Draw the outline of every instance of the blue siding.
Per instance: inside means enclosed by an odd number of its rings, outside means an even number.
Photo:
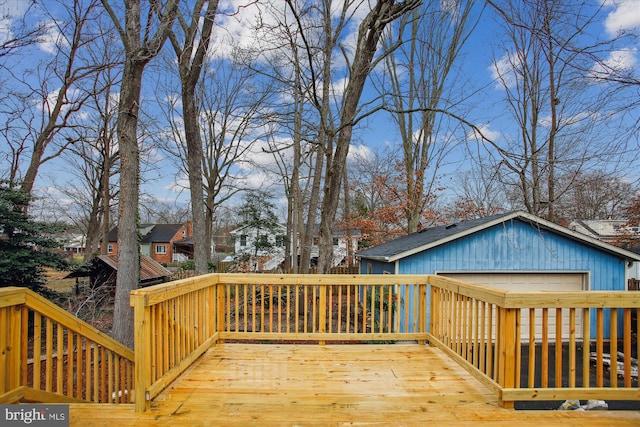
[[[405,258],[399,261],[399,274],[434,274],[440,271],[471,271],[475,272],[490,271],[539,271],[590,272],[590,290],[624,290],[626,268],[624,259],[574,240],[545,230],[540,230],[529,224],[518,220],[514,220],[490,228]],[[363,259],[363,263],[370,262]]]
[[[623,258],[550,231],[540,229],[529,223],[514,219],[399,260],[398,270],[399,274],[434,274],[441,271],[474,272],[491,271],[489,272],[514,271],[590,272],[589,290],[625,290],[625,278],[626,266]],[[394,264],[373,261],[362,259],[361,272],[367,273],[367,263],[372,263],[372,273],[394,272]],[[605,330],[609,331],[609,317],[607,312],[605,320]]]

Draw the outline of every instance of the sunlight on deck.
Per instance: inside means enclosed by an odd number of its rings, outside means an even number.
[[[428,346],[412,344],[352,345],[320,345],[228,344],[214,346],[152,402],[151,409],[144,413],[135,413],[132,405],[71,405],[71,426],[107,425],[148,426],[154,425],[193,426],[236,425],[427,425],[466,425],[484,422],[489,425],[508,424],[530,425],[544,423],[548,425],[640,425],[640,411],[516,411],[498,407],[497,397],[440,350]]]

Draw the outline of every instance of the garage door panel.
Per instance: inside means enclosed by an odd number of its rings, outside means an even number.
[[[501,289],[513,291],[581,291],[585,289],[585,275],[581,273],[442,273],[442,275],[464,281],[495,287]],[[529,339],[530,310],[521,310],[521,340]],[[542,338],[543,315],[543,309],[535,309],[535,338],[538,340]],[[556,326],[556,309],[547,310],[548,331],[550,337],[555,336]],[[562,309],[562,336],[568,336],[570,329],[570,309]],[[576,334],[578,338],[582,337],[582,310],[575,310],[576,315]]]

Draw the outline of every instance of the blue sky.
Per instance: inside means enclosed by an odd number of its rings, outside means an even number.
[[[496,85],[494,59],[500,60],[506,52],[501,51],[496,43],[501,33],[491,13],[486,11],[465,49],[460,64],[460,73],[456,82],[472,94],[465,102],[465,109],[461,111],[467,119],[483,129],[484,134],[497,141],[506,138],[514,131],[502,101],[504,90]],[[250,23],[255,22],[258,17],[256,8],[246,7],[233,14],[221,14],[215,19],[219,28],[212,51],[219,57],[228,56],[230,43],[227,37],[232,37],[235,43],[246,46],[254,46],[265,39],[252,30]],[[619,30],[636,30],[640,28],[640,0],[607,0],[598,19],[590,30],[593,37],[601,39],[614,36]],[[184,203],[188,198],[188,192],[184,190],[185,176],[178,176],[176,185],[176,171],[171,169],[166,153],[154,150],[151,155],[151,164],[163,167],[149,173],[143,189],[170,203]],[[399,141],[398,134],[389,116],[385,113],[379,113],[362,123],[354,134],[352,152],[365,153],[369,151],[397,145]],[[69,166],[59,160],[46,165],[36,184],[40,191],[61,196],[53,186],[52,181],[63,185]],[[606,60],[626,68],[635,69],[638,76],[639,40],[630,40],[608,53]],[[447,161],[448,166],[439,172],[444,184],[454,185],[461,172],[465,172],[469,164],[463,144],[452,152]],[[26,3],[22,0],[6,0],[0,7],[0,15],[5,17],[0,23],[0,38],[6,38],[10,31],[9,21],[19,16]],[[245,184],[250,187],[278,180],[257,169],[244,169]],[[145,74],[145,104],[151,109],[155,101],[151,82],[156,80],[157,67],[150,67]],[[264,144],[257,144],[251,158],[263,163],[266,168],[273,160],[262,151]],[[38,55],[49,55],[52,50],[51,42],[45,42],[33,51]],[[221,10],[234,10],[237,2],[233,0],[221,0]],[[367,11],[362,7],[355,16],[359,20]],[[345,42],[353,38],[353,33],[345,35]],[[599,3],[594,0],[590,0],[595,10]],[[357,20],[350,28],[357,29]],[[45,15],[39,15],[37,19],[46,19]],[[633,145],[638,146],[637,135]],[[55,2],[46,2],[51,7]],[[22,59],[29,61],[34,56]],[[336,89],[340,86],[336,80]],[[262,19],[269,19],[262,14]]]

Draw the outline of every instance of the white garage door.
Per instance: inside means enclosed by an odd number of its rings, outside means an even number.
[[[481,284],[506,290],[519,291],[581,291],[588,288],[586,274],[580,273],[439,273],[441,275],[473,283]],[[523,310],[521,320],[522,340],[529,338],[529,310]],[[542,309],[535,309],[536,339],[541,339],[542,321]],[[562,330],[563,336],[568,336],[570,324],[569,309],[564,309],[562,317]],[[555,334],[556,316],[555,309],[549,309],[548,313],[549,321],[549,333],[551,338]],[[581,310],[576,310],[576,337],[582,337],[582,314]]]

